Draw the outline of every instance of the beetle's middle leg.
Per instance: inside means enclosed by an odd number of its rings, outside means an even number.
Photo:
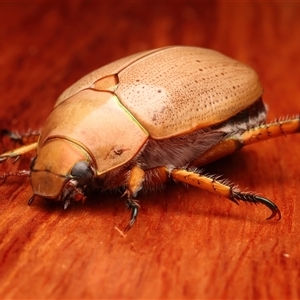
[[[139,206],[136,200],[132,200],[142,188],[142,187],[150,189],[165,183],[171,179],[192,185],[220,196],[227,198],[238,205],[240,201],[257,204],[263,204],[269,208],[272,212],[271,216],[267,219],[271,219],[277,215],[279,220],[281,217],[281,213],[277,206],[271,201],[265,198],[249,192],[243,192],[225,181],[221,181],[211,176],[202,174],[194,169],[175,168],[170,166],[163,166],[147,170],[143,170],[136,166],[131,169],[128,182],[127,189],[123,195],[127,195],[127,204],[131,211],[131,218],[129,223],[123,232],[124,235],[132,226],[136,220]]]
[[[222,196],[232,201],[237,204],[240,201],[257,204],[263,204],[269,208],[272,212],[271,216],[266,219],[270,219],[278,215],[278,219],[280,219],[281,215],[280,211],[276,205],[271,201],[263,197],[247,192],[242,192],[237,188],[233,186],[225,181],[221,181],[211,176],[202,174],[192,170],[178,169],[174,168],[169,171],[170,177],[175,180],[195,186],[220,196]]]

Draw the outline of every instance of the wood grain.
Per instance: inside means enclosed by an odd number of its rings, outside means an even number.
[[[280,208],[283,216],[281,221],[266,221],[269,211],[262,206],[236,205],[195,188],[187,188],[181,185],[169,184],[164,190],[138,196],[142,207],[138,221],[124,240],[113,227],[123,227],[130,216],[119,194],[95,195],[84,205],[73,205],[67,211],[41,200],[28,207],[27,202],[32,193],[28,179],[11,178],[0,186],[0,298],[50,298],[163,299],[296,299],[300,297],[300,205],[299,186],[300,136],[294,135],[251,146],[208,167],[207,172],[223,175],[244,188],[255,191],[275,201]],[[22,131],[41,128],[60,93],[83,75],[115,59],[140,51],[172,44],[192,45],[216,49],[253,67],[259,74],[264,87],[264,98],[269,106],[269,119],[300,113],[300,88],[299,81],[300,59],[300,4],[295,2],[122,2],[95,2],[82,0],[74,2],[0,2],[0,127]],[[6,163],[1,165],[1,172],[19,169],[28,169],[29,158],[25,158],[13,165]]]

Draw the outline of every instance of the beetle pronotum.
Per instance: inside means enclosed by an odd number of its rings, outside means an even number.
[[[193,47],[172,46],[136,54],[116,61],[92,72],[81,79],[69,88],[59,97],[40,134],[17,135],[4,129],[1,133],[25,145],[0,155],[0,161],[18,157],[32,150],[36,150],[36,155],[31,164],[29,171],[10,172],[2,175],[2,179],[12,176],[29,176],[33,191],[29,204],[37,196],[60,202],[67,208],[72,201],[84,201],[87,187],[93,186],[101,190],[124,188],[128,206],[131,210],[131,219],[124,232],[128,231],[135,221],[138,213],[138,203],[134,199],[139,191],[155,189],[171,179],[198,187],[224,197],[236,203],[240,201],[265,204],[272,212],[269,218],[281,217],[279,209],[272,201],[249,192],[244,192],[213,176],[205,175],[197,168],[230,154],[246,145],[283,135],[299,132],[300,121],[298,117],[265,124],[266,110],[262,100],[262,88],[257,75],[253,70],[245,65],[212,50]],[[29,144],[25,142],[28,138],[35,140]]]

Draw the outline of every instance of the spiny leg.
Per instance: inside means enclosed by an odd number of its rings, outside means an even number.
[[[10,158],[14,158],[14,161],[16,161],[20,156],[33,150],[36,150],[37,146],[37,142],[34,142],[34,143],[26,145],[24,145],[20,147],[10,151],[5,152],[0,155],[0,162],[2,162],[7,160]]]
[[[289,134],[300,133],[300,116],[296,117],[291,119],[282,120],[278,120],[272,123],[266,124],[256,127],[244,132],[241,136],[242,142],[243,140],[243,145],[247,145],[255,143],[273,138],[281,136],[285,136]]]
[[[300,116],[294,118],[283,120],[279,120],[272,123],[266,124],[261,125],[250,129],[242,133],[238,133],[227,137],[218,144],[203,154],[198,158],[191,163],[190,166],[202,166],[226,156],[240,149],[244,146],[263,141],[273,138],[281,136],[285,136],[289,134],[300,133]]]
[[[270,219],[278,215],[278,219],[280,219],[281,215],[280,211],[276,205],[271,201],[263,197],[256,195],[252,193],[244,192],[239,191],[238,189],[226,183],[226,181],[222,182],[212,177],[205,175],[197,173],[193,171],[182,169],[170,169],[169,173],[172,179],[192,185],[220,196],[222,196],[238,204],[238,201],[242,201],[257,204],[263,204],[269,208],[272,212],[271,216],[266,219]]]
[[[124,228],[123,232],[124,236],[131,228],[135,222],[137,218],[138,214],[139,208],[140,207],[137,201],[138,200],[133,200],[132,198],[128,198],[126,202],[128,209],[132,210],[131,211],[131,215],[130,220],[126,227]]]
[[[247,192],[243,192],[239,190],[225,181],[218,180],[214,177],[202,174],[194,170],[190,170],[175,168],[164,166],[151,169],[145,171],[136,166],[131,171],[129,176],[128,187],[124,194],[127,195],[127,205],[130,210],[131,208],[131,216],[130,221],[123,231],[116,228],[123,236],[132,227],[136,220],[138,213],[139,205],[137,201],[132,199],[142,187],[143,185],[149,188],[157,186],[166,182],[170,179],[192,185],[220,196],[227,198],[238,205],[240,201],[257,204],[262,204],[269,208],[272,212],[268,219],[278,216],[278,220],[281,218],[281,214],[276,204],[266,198]]]

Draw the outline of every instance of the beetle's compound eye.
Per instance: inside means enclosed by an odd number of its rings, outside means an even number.
[[[71,172],[71,176],[77,181],[79,186],[82,186],[86,184],[92,179],[94,174],[89,164],[85,161],[78,161],[73,167]]]

